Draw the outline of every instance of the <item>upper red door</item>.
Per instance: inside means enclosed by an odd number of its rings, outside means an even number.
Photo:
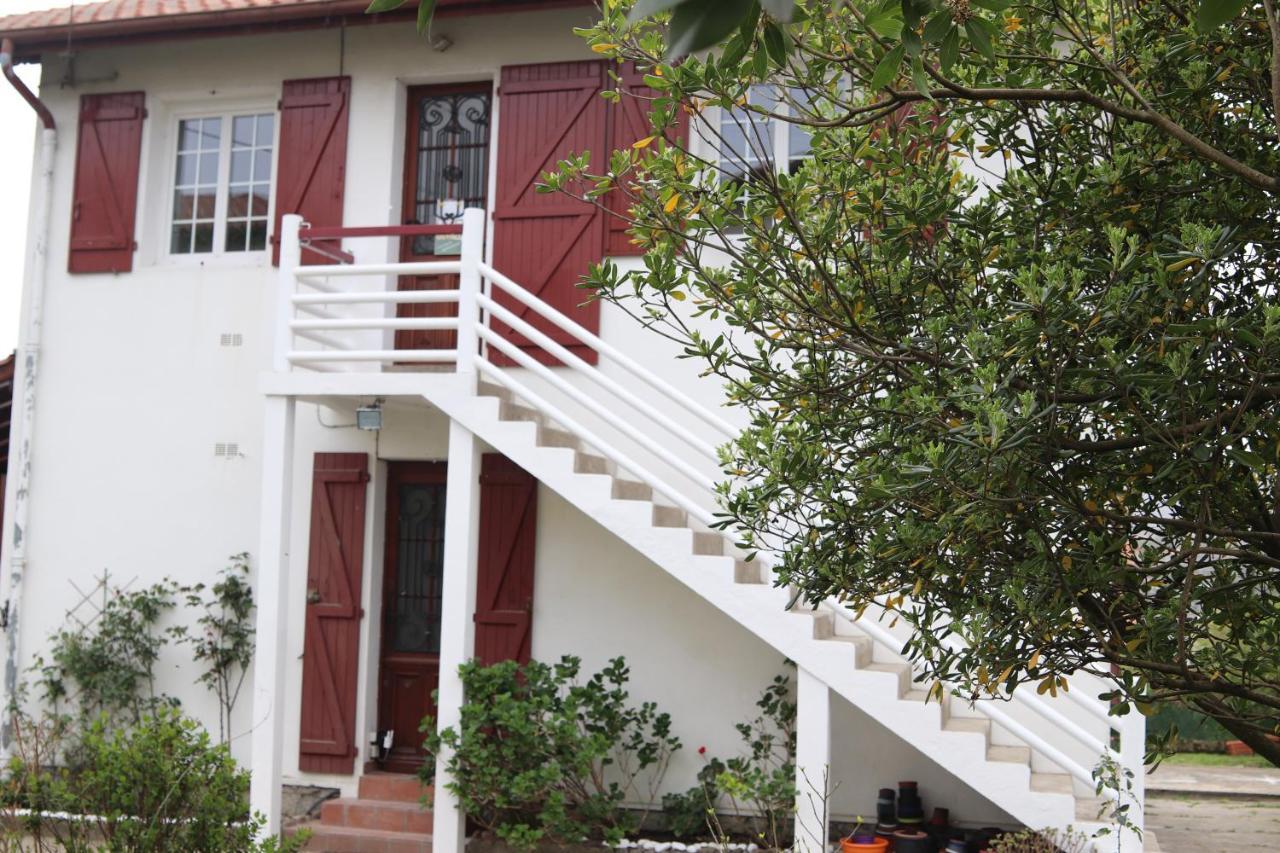
[[[591,171],[599,173],[607,160],[608,104],[599,94],[606,84],[606,61],[580,61],[504,67],[501,72],[497,172],[497,196],[494,208],[493,261],[495,268],[593,333],[599,330],[599,304],[579,285],[590,264],[601,259],[604,240],[602,216],[594,205],[557,193],[538,193],[536,187],[543,173],[555,169],[557,161],[585,151],[591,152]],[[495,299],[537,329],[584,359],[594,362],[595,352],[577,343],[576,339],[499,291]],[[495,319],[496,330],[544,363],[557,365],[560,361]],[[495,353],[495,362],[511,363]]]

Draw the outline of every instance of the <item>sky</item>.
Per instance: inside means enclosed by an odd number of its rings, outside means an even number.
[[[36,118],[34,113],[7,81],[0,77],[0,359],[16,347],[27,234],[28,200],[35,149]],[[0,15],[64,5],[60,0],[0,0]],[[17,66],[18,75],[34,90],[38,87],[39,66],[29,64]],[[60,128],[59,145],[74,144],[74,127],[69,138],[65,129]]]

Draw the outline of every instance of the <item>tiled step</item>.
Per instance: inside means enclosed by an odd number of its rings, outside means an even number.
[[[382,800],[341,798],[324,802],[321,812],[321,823],[328,826],[424,834],[430,834],[432,827],[432,814],[420,803]]]
[[[364,800],[375,800],[419,804],[424,794],[430,791],[415,775],[408,774],[377,772],[363,774],[359,781],[358,798]]]
[[[430,853],[432,845],[430,836],[421,834],[344,827],[328,826],[317,823],[303,825],[312,833],[305,849],[317,853]]]

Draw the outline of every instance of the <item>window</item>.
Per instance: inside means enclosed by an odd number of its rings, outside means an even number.
[[[410,153],[408,187],[413,196],[406,200],[413,222],[423,224],[444,224],[457,222],[466,207],[485,208],[488,184],[491,84],[483,83],[456,88],[422,87],[410,91]],[[460,252],[460,238],[454,235],[414,237],[413,255],[452,255]]]
[[[811,134],[805,126],[770,118],[744,108],[721,109],[719,132],[720,139],[719,146],[722,180],[731,181],[740,179],[747,174],[778,168],[775,164],[785,164],[788,172],[794,173],[802,161],[810,154]],[[779,100],[773,87],[766,85],[755,85],[748,91],[747,103],[775,113],[788,114],[790,104]],[[804,93],[796,91],[789,100],[803,102],[807,99]]]
[[[257,253],[267,248],[275,122],[273,113],[192,118],[179,120],[174,185],[173,210],[169,244],[171,255]]]

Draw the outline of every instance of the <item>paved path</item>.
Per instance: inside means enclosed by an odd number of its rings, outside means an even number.
[[[1155,833],[1161,853],[1273,853],[1280,849],[1280,797],[1249,799],[1239,795],[1227,798],[1184,794],[1152,794],[1147,797],[1145,824]]]
[[[1246,767],[1212,767],[1163,764],[1147,776],[1147,790],[1160,793],[1189,793],[1193,794],[1250,797],[1280,797],[1280,768]],[[1280,838],[1275,848],[1280,851]]]

